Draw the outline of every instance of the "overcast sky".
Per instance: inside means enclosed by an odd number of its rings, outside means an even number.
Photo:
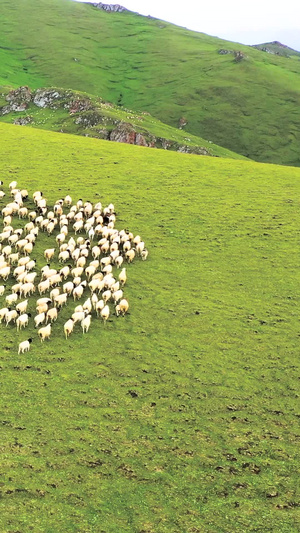
[[[246,44],[255,44],[277,40],[300,51],[300,0],[248,0],[244,1],[238,0],[177,0],[113,0],[102,3],[119,3],[128,9],[144,15],[150,15],[196,31],[202,32],[222,38]],[[81,1],[93,3],[90,0],[75,0]]]

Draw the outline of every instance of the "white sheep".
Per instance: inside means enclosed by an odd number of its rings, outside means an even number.
[[[17,299],[18,301],[18,295],[16,293],[12,293],[14,294],[7,295],[5,299],[6,302],[8,306],[12,305],[12,304],[16,303]]]
[[[129,304],[127,300],[126,299],[122,299],[116,307],[115,309],[116,313],[117,317],[118,316],[121,314],[124,316],[126,312],[127,312],[129,308]]]
[[[11,321],[15,322],[19,315],[18,314],[16,310],[8,310],[5,317],[6,325],[7,326]]]
[[[59,310],[64,304],[65,306],[67,302],[67,298],[69,296],[65,293],[57,296],[54,300],[54,304]]]
[[[66,282],[63,286],[63,292],[69,294],[67,295],[71,295],[74,288],[74,283],[70,281],[68,282]]]
[[[105,323],[108,319],[110,314],[109,306],[107,305],[106,304],[100,312],[100,315],[101,317],[104,321]]]
[[[27,299],[23,301],[18,303],[16,306],[16,311],[22,314],[23,312],[24,314],[27,310],[28,304],[28,299]]]
[[[49,319],[51,323],[57,320],[58,314],[57,308],[54,307],[54,308],[49,309],[46,315],[46,322],[48,323]]]
[[[3,319],[4,321],[6,317],[6,315],[9,311],[9,309],[7,308],[3,308],[1,309],[0,310],[0,322],[1,324]]]
[[[6,286],[5,285],[1,285],[0,288],[0,296],[2,296],[4,294]]]
[[[144,262],[147,258],[148,256],[148,252],[149,253],[147,249],[144,249],[141,253],[141,257]]]
[[[86,312],[84,311],[77,311],[72,314],[72,317],[71,317],[75,325],[77,322],[81,322],[85,317],[86,315]]]
[[[54,256],[55,252],[55,248],[51,248],[53,249],[46,249],[44,252],[44,256],[46,260],[50,262],[51,260]]]
[[[122,299],[123,295],[123,291],[120,289],[112,293],[112,298],[116,304],[118,302]]]
[[[46,316],[45,312],[39,314],[34,317],[35,328],[39,327],[39,326],[45,322]]]
[[[119,280],[122,286],[124,286],[127,280],[126,268],[124,267],[121,271],[118,277]]]
[[[64,325],[64,331],[66,339],[67,339],[69,335],[73,332],[74,326],[74,321],[71,319],[69,319]]]
[[[38,331],[38,335],[40,338],[42,343],[45,339],[49,339],[51,334],[51,324],[48,324],[48,325],[44,327],[39,329]]]
[[[27,339],[29,340],[21,341],[23,342],[19,343],[18,354],[26,352],[28,352],[33,339],[31,338]]]
[[[91,315],[89,314],[81,321],[81,325],[83,332],[83,334],[87,332],[88,332],[91,322]]]
[[[23,313],[18,317],[16,321],[17,329],[18,330],[19,330],[23,327],[26,328],[24,327],[28,326],[29,317],[31,317],[31,314],[29,313]]]

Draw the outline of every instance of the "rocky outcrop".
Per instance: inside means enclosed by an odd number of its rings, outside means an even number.
[[[54,108],[54,109],[58,107],[58,101],[63,97],[62,93],[58,92],[57,90],[45,89],[38,89],[35,93],[33,100],[33,103],[37,106],[43,108],[50,107]]]
[[[221,55],[233,54],[232,53],[234,52],[231,50],[223,49],[219,49],[218,53]]]
[[[12,90],[7,94],[5,99],[8,103],[7,105],[2,107],[0,111],[0,114],[4,115],[12,112],[25,111],[27,108],[31,100],[32,94],[30,90],[27,86],[23,86],[13,90]]]
[[[206,156],[211,155],[209,151],[205,148],[204,147],[200,147],[194,146],[195,147],[190,146],[182,145],[184,146],[180,146],[177,150],[177,152],[181,153],[190,154],[200,155],[204,155]]]
[[[34,122],[33,117],[28,115],[29,116],[22,117],[18,117],[18,118],[14,120],[14,124],[24,126]]]
[[[244,53],[240,51],[235,51],[234,54],[235,58],[235,62],[239,62],[245,59],[245,57],[246,57]]]
[[[101,9],[107,12],[121,12],[128,11],[126,8],[118,4],[113,4],[115,5],[110,4],[106,4],[99,2],[101,3],[93,3],[94,7]]]

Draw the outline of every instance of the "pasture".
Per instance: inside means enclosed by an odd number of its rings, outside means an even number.
[[[93,319],[89,332],[84,336],[79,326],[69,339],[64,339],[63,326],[72,306],[64,308],[56,323],[50,340],[41,344],[32,325],[25,332],[17,332],[15,326],[0,326],[1,426],[0,529],[10,533],[18,531],[49,532],[57,531],[125,533],[278,531],[287,533],[299,531],[299,487],[297,469],[299,441],[299,323],[300,169],[249,162],[179,154],[1,124],[0,179],[4,181],[4,192],[12,179],[31,192],[40,188],[50,203],[65,195],[105,204],[113,202],[117,211],[117,225],[142,236],[150,252],[147,262],[139,260],[128,266],[126,290],[131,312],[123,317],[112,316],[106,325]],[[42,251],[56,240],[42,233],[33,251],[39,268],[45,264]],[[19,341],[33,336],[30,353],[17,355]]]

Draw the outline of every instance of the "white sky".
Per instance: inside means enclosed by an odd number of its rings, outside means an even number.
[[[248,0],[244,2],[240,0],[130,0],[107,0],[103,3],[121,4],[128,9],[144,15],[150,15],[196,31],[202,32],[222,38],[246,44],[255,44],[277,40],[300,51],[300,0]],[[91,0],[75,0],[86,2],[92,3]]]

